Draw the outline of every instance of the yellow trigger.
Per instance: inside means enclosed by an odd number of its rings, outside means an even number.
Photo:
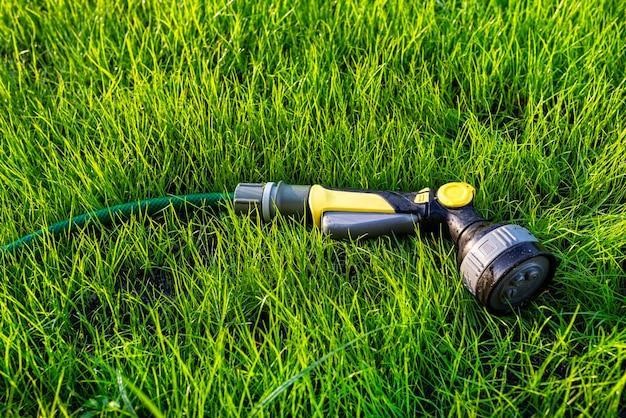
[[[475,189],[469,184],[462,182],[453,182],[442,185],[437,192],[437,199],[442,205],[448,208],[459,208],[467,205],[471,203],[473,199]]]

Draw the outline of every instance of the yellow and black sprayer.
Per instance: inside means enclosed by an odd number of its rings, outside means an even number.
[[[386,235],[405,235],[429,231],[443,231],[456,244],[457,260],[464,284],[480,303],[493,313],[505,313],[531,299],[548,283],[555,273],[556,260],[527,229],[515,224],[493,224],[482,218],[473,208],[474,188],[468,184],[456,182],[444,184],[435,191],[427,188],[416,192],[403,192],[329,189],[318,185],[310,186],[268,182],[263,184],[240,183],[234,193],[209,193],[162,197],[136,201],[88,212],[57,223],[24,236],[0,248],[0,255],[10,253],[44,235],[72,231],[94,221],[104,224],[139,213],[150,215],[169,207],[176,209],[188,207],[214,207],[233,203],[235,211],[260,217],[265,221],[270,221],[279,213],[311,224],[336,239],[356,239]]]
[[[488,222],[477,213],[473,205],[474,188],[467,183],[455,182],[444,184],[435,191],[428,188],[415,192],[403,192],[329,189],[318,185],[308,186],[269,182],[264,184],[240,183],[234,192],[234,208],[239,213],[257,213],[265,221],[269,221],[278,214],[304,220],[336,239],[358,239],[392,234],[397,235],[409,235],[421,231],[433,231],[442,230],[456,244],[459,269],[466,288],[474,295],[479,302],[495,313],[505,313],[529,300],[545,287],[554,274],[556,266],[556,260],[527,229],[515,224],[495,224]]]

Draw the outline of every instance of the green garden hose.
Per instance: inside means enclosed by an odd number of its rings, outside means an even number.
[[[116,218],[122,220],[127,219],[134,214],[141,213],[152,215],[170,206],[177,210],[188,206],[207,207],[216,207],[221,203],[233,201],[233,193],[205,193],[197,194],[167,196],[125,203],[85,213],[59,222],[24,236],[12,242],[0,247],[0,253],[13,251],[26,245],[35,239],[47,233],[54,235],[71,231],[84,226],[91,222],[95,221],[105,224]]]
[[[105,224],[115,219],[124,220],[137,213],[154,214],[168,207],[179,209],[187,206],[212,207],[231,201],[235,212],[259,217],[268,222],[280,214],[314,225],[334,238],[345,239],[372,237],[383,235],[410,235],[419,231],[446,231],[457,247],[459,269],[465,285],[479,302],[495,313],[505,313],[529,300],[541,291],[555,274],[557,261],[526,228],[514,224],[493,224],[482,217],[473,206],[474,188],[467,183],[453,182],[442,185],[436,191],[429,188],[414,192],[327,189],[320,185],[296,185],[269,182],[265,183],[240,183],[233,193],[213,193],[170,196],[122,204],[90,212],[62,221],[23,237],[0,248],[0,252],[13,251],[47,233],[57,234],[79,228],[93,221]]]

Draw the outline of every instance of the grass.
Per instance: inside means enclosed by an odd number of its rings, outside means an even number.
[[[626,3],[619,1],[337,1],[125,1],[3,0],[0,10],[0,242],[7,242],[60,219],[95,208],[163,194],[232,190],[239,181],[282,180],[295,183],[410,191],[459,179],[477,186],[476,205],[488,218],[525,224],[561,261],[553,286],[517,316],[497,317],[487,314],[461,285],[450,244],[436,237],[349,243],[336,242],[286,219],[264,226],[226,211],[165,212],[153,220],[141,215],[110,228],[90,227],[70,236],[48,237],[21,252],[3,256],[0,289],[0,411],[10,415],[142,415],[442,416],[614,416],[626,413],[626,81]]]

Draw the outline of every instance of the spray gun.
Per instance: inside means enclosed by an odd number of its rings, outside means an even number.
[[[478,214],[473,206],[474,188],[466,183],[454,182],[445,184],[434,191],[428,188],[415,192],[374,191],[329,189],[318,185],[310,186],[268,182],[264,184],[240,183],[234,192],[234,206],[236,213],[256,213],[266,222],[270,221],[278,214],[304,220],[335,239],[350,239],[371,238],[383,235],[409,235],[421,231],[435,231],[441,229],[448,234],[456,246],[459,269],[465,286],[479,302],[495,313],[505,313],[535,296],[553,277],[556,267],[556,260],[527,229],[515,224],[495,224],[488,222]]]

